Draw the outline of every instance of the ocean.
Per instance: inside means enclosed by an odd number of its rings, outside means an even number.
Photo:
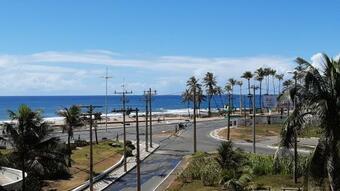
[[[105,113],[105,96],[0,96],[0,120],[8,120],[8,110],[16,111],[21,104],[25,104],[36,110],[38,109],[43,111],[43,116],[47,118],[52,118],[57,116],[56,113],[59,110],[72,105],[88,105],[90,104],[104,107],[96,109],[96,111]],[[187,103],[183,103],[180,95],[157,95],[153,97],[152,108],[154,112],[163,112],[176,114],[177,113],[182,113],[187,111]],[[143,112],[145,109],[145,105],[144,96],[138,95],[127,96],[128,101],[126,106],[136,108]],[[109,113],[114,109],[120,109],[122,105],[121,102],[121,96],[108,96],[108,109]],[[228,103],[227,98],[224,94],[224,96],[214,96],[211,102],[211,108],[222,108],[224,104]],[[233,97],[234,107],[239,107],[240,103],[240,95],[234,95]],[[243,96],[244,104],[245,107],[249,107],[249,99],[245,96]],[[201,104],[201,109],[206,109],[208,106],[207,100]],[[259,107],[259,95],[256,96],[257,107]]]

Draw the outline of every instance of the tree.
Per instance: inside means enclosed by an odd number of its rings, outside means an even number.
[[[329,58],[326,54],[322,54],[323,69],[315,68],[312,64],[301,58],[297,58],[296,61],[303,69],[296,75],[302,77],[301,83],[297,83],[297,85],[289,86],[285,91],[283,96],[288,99],[293,100],[295,104],[295,108],[291,116],[289,117],[281,139],[281,146],[289,148],[294,140],[295,132],[299,132],[309,120],[317,121],[322,131],[322,136],[321,136],[309,162],[308,175],[314,184],[322,184],[324,179],[328,179],[332,191],[340,190],[340,159],[340,108],[339,104],[340,96],[340,59],[335,59]]]
[[[182,96],[182,101],[183,103],[187,103],[188,115],[190,118],[190,102],[194,100],[192,100],[192,95],[190,93],[189,89],[187,89],[182,93],[181,98]]]
[[[246,79],[248,82],[248,90],[249,106],[247,107],[251,108],[251,106],[250,106],[252,101],[251,100],[251,96],[250,87],[251,89],[250,84],[250,79],[254,78],[253,77],[253,76],[252,72],[248,71],[246,71],[246,73],[245,71],[241,77],[242,78]]]
[[[230,115],[232,110],[231,106],[232,108],[231,103],[231,96],[232,88],[230,84],[228,82],[227,85],[226,84],[225,89],[228,95],[228,107],[226,108],[227,110],[227,129],[228,127],[227,132],[227,140],[230,140]]]
[[[193,126],[194,124],[193,133],[193,139],[194,145],[193,143],[194,149],[194,153],[196,153],[197,149],[197,143],[196,126],[196,117],[197,99],[198,99],[197,96],[198,90],[201,90],[201,84],[199,84],[197,79],[193,76],[192,77],[191,76],[187,82],[187,87],[190,93],[193,97],[192,97],[194,109],[193,110]]]
[[[270,73],[270,75],[272,78],[273,92],[274,96],[276,93],[275,80],[276,70],[272,69],[271,68],[269,75]]]
[[[284,74],[279,74],[275,75],[275,78],[279,81],[278,88],[278,94],[281,94],[281,81],[283,80]]]
[[[98,126],[97,121],[103,120],[102,119],[102,113],[95,113],[94,116],[94,124],[95,136],[96,144],[98,144],[98,140],[97,129]]]
[[[234,87],[236,84],[237,80],[236,80],[232,78],[228,79],[228,84],[230,85],[231,89],[231,104],[230,105],[233,111],[234,106],[233,99],[234,99],[233,96],[233,91]]]
[[[265,83],[266,81],[266,95],[269,95],[269,84],[270,86],[269,81],[270,79],[269,78],[271,70],[271,68],[265,68],[263,69],[264,71],[264,78],[266,79]]]
[[[243,100],[242,95],[242,88],[243,82],[242,81],[238,81],[235,83],[239,86],[240,92],[240,115],[242,115]]]
[[[265,76],[265,72],[263,68],[262,67],[260,68],[255,71],[256,77],[255,77],[258,82],[259,80],[260,97],[260,109],[262,113],[262,82]]]
[[[66,131],[68,136],[68,143],[67,141],[68,149],[68,166],[71,167],[71,156],[72,152],[70,140],[73,138],[73,129],[79,127],[83,125],[81,119],[81,109],[79,106],[75,105],[74,105],[69,108],[64,108],[64,109],[57,112],[58,115],[62,117],[64,117],[64,122],[65,122],[63,126],[63,131]]]
[[[216,78],[211,72],[207,72],[203,80],[206,91],[208,103],[208,115],[210,118],[211,114],[211,100],[214,95],[216,95],[216,87],[217,83]]]
[[[59,142],[59,138],[49,136],[50,130],[47,122],[44,122],[40,111],[32,111],[27,105],[21,105],[17,112],[9,111],[9,117],[12,122],[4,124],[5,131],[9,138],[7,141],[13,147],[13,151],[11,154],[14,164],[22,170],[22,175],[23,179],[22,184],[22,190],[25,190],[27,185],[25,173],[28,173],[29,177],[36,178],[37,176],[47,178],[51,176],[52,172],[56,172],[60,168],[66,168],[66,162],[63,153],[59,152],[57,148]]]

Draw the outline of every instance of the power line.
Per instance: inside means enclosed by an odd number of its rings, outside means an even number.
[[[128,109],[124,109],[116,110],[115,109],[111,112],[120,112],[130,114],[131,112],[135,112],[136,116],[136,162],[137,180],[137,191],[141,191],[141,182],[140,159],[140,153],[139,136],[139,123],[138,112],[139,112],[138,108],[133,109],[129,108]],[[126,158],[126,153],[124,150],[124,158]],[[125,144],[124,142],[124,146],[125,148]],[[125,164],[126,166],[126,162],[125,160]]]
[[[89,110],[85,113],[82,113],[82,115],[84,118],[84,119],[89,121],[90,127],[90,181],[89,179],[90,185],[90,191],[93,191],[93,148],[92,144],[93,140],[92,136],[93,118],[97,113],[93,113],[94,109],[96,108],[100,108],[103,106],[84,105],[86,106],[81,106],[79,107],[86,108]]]
[[[117,95],[122,95],[122,101],[123,125],[123,145],[124,155],[123,159],[124,169],[125,173],[127,171],[126,154],[126,104],[127,100],[126,98],[126,94],[132,94],[132,91],[129,91],[129,92],[125,90],[125,86],[124,84],[122,85],[123,91],[120,92],[116,91],[113,93]]]
[[[157,93],[157,91],[155,90],[152,91],[152,90],[150,87],[148,91],[146,91],[147,96],[148,94],[147,98],[149,105],[149,126],[150,132],[149,130],[150,141],[150,145],[151,149],[153,147],[152,144],[152,96],[156,95]]]

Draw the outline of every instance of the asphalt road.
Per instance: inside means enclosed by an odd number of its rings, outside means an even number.
[[[147,191],[153,191],[157,186],[175,167],[185,155],[193,154],[193,137],[192,126],[187,128],[180,133],[179,136],[169,136],[168,134],[162,135],[162,131],[174,130],[176,124],[159,124],[155,123],[153,126],[153,142],[157,143],[161,146],[155,153],[151,155],[141,163],[141,174],[142,190]],[[227,126],[225,120],[216,120],[214,121],[203,121],[197,123],[197,150],[209,152],[216,150],[220,143],[220,141],[214,139],[209,135],[212,130]],[[132,170],[120,179],[108,187],[106,190],[122,191],[136,190],[136,170]],[[122,128],[112,128],[107,131],[103,130],[98,130],[98,138],[101,139],[104,137],[114,139],[118,133],[121,140],[122,138]],[[266,145],[257,144],[256,151],[259,153],[263,153],[270,154],[275,152],[275,150],[266,146]],[[135,131],[135,124],[130,124],[132,125],[127,127],[127,140],[135,140],[136,136]],[[88,131],[74,132],[74,138],[89,139],[89,135]],[[247,151],[251,151],[252,147],[251,143],[234,143],[235,146]],[[145,140],[145,126],[140,125],[140,139]],[[58,135],[62,140],[66,141],[68,135],[58,133]]]

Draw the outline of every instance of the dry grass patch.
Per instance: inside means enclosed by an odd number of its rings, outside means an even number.
[[[60,190],[70,190],[80,185],[89,179],[89,150],[90,146],[86,146],[73,150],[72,157],[73,162],[72,166],[69,170],[72,178],[65,180],[48,181],[48,186],[43,190],[53,189]],[[98,145],[94,144],[93,147],[94,174],[98,174],[105,170],[118,162],[123,154],[122,147],[113,147],[110,145],[114,142],[110,141],[102,141]]]
[[[257,124],[256,127],[256,139],[258,140],[262,140],[269,136],[277,136],[281,133],[282,125],[280,124]],[[239,126],[239,127],[230,129],[230,136],[232,140],[243,140],[248,142],[252,142],[252,126],[246,126],[248,127],[243,126]],[[217,134],[223,138],[227,138],[227,129],[223,129]]]

